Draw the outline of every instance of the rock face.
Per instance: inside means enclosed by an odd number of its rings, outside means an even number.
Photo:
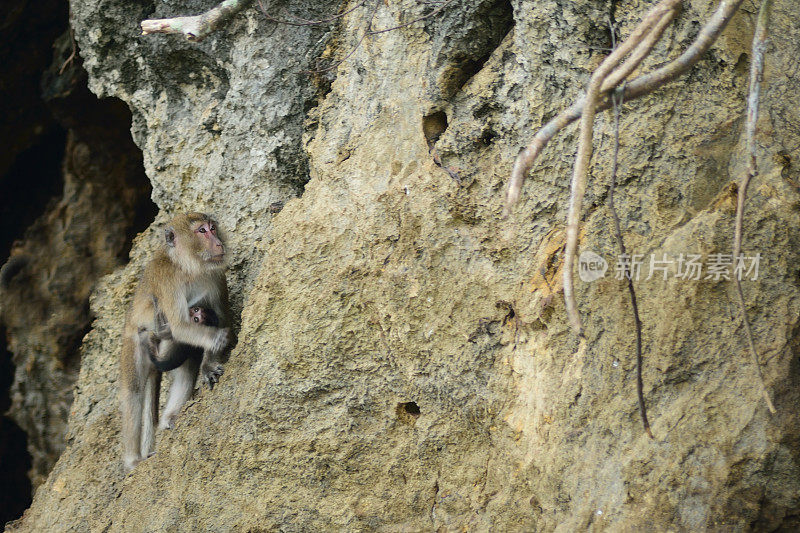
[[[31,480],[35,488],[43,481],[65,447],[66,424],[80,364],[79,346],[90,325],[89,295],[97,279],[119,267],[127,257],[133,234],[152,220],[154,213],[149,198],[150,185],[144,177],[141,156],[124,127],[130,123],[130,113],[123,103],[114,99],[100,101],[87,90],[86,73],[77,59],[61,68],[72,49],[72,41],[66,33],[56,43],[56,59],[43,79],[43,96],[56,120],[68,131],[63,167],[64,189],[61,197],[50,202],[46,211],[12,247],[10,257],[0,272],[0,309],[16,371],[11,393],[10,415],[28,434],[28,449],[32,457]]]
[[[174,210],[197,209],[215,212],[234,251],[229,279],[241,327],[222,380],[214,391],[199,391],[172,432],[159,434],[156,454],[124,478],[119,460],[116,379],[122,321],[138,273],[157,241],[155,226],[136,240],[130,265],[104,278],[92,296],[93,329],[84,339],[66,450],[14,531],[358,531],[793,530],[800,527],[799,321],[800,197],[799,191],[800,81],[797,64],[800,29],[793,0],[775,0],[758,138],[760,175],[751,186],[744,232],[747,256],[760,255],[758,277],[743,285],[776,415],[767,412],[748,353],[730,282],[702,273],[700,280],[677,278],[674,269],[646,280],[650,260],[700,254],[705,270],[731,248],[735,191],[745,161],[742,136],[753,13],[741,12],[702,61],[684,78],[623,108],[618,204],[627,247],[646,261],[637,286],[645,339],[645,391],[655,440],[643,435],[636,406],[633,321],[624,284],[613,277],[617,256],[608,209],[611,125],[609,114],[599,116],[580,246],[610,262],[605,278],[576,285],[587,338],[577,339],[568,329],[560,287],[568,179],[575,149],[573,128],[555,138],[542,155],[511,218],[501,220],[502,194],[514,157],[541,124],[573,101],[608,47],[608,16],[628,34],[644,10],[640,2],[480,1],[455,2],[425,20],[369,37],[333,72],[307,77],[301,71],[351,53],[364,32],[400,25],[432,9],[414,1],[362,5],[330,27],[276,25],[252,7],[198,46],[163,34],[140,39],[135,32],[140,18],[201,12],[207,3],[192,1],[134,5],[118,0],[73,1],[72,19],[94,92],[126,100],[162,221]],[[651,68],[684,50],[717,2],[692,0],[643,69]],[[299,1],[286,7],[306,20],[327,15]],[[269,205],[289,200],[278,215]],[[265,3],[273,17],[289,16]]]

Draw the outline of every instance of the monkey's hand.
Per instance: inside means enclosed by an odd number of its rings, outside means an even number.
[[[218,354],[222,352],[228,344],[230,335],[230,332],[229,328],[219,328],[214,337],[212,346],[209,351],[214,354]]]
[[[155,319],[155,333],[159,339],[164,340],[172,340],[172,332],[164,314],[161,312],[157,312]]]
[[[228,345],[230,334],[229,328],[219,328],[214,337],[212,347],[205,352],[201,366],[200,372],[204,381],[212,391],[215,384],[219,381],[219,377],[223,374],[224,368],[218,361],[217,357],[225,348]]]
[[[209,361],[204,360],[201,366],[201,373],[203,380],[208,386],[210,390],[213,390],[215,384],[219,381],[219,377],[223,374],[224,370],[223,366],[215,360]]]

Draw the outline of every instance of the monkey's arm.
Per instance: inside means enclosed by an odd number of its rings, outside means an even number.
[[[216,301],[210,302],[206,309],[206,319],[208,324],[213,325],[228,325],[228,318],[229,308],[227,284],[224,273],[221,272],[216,284],[218,291]],[[227,335],[225,339],[226,344],[221,346],[219,350],[204,350],[201,363],[200,372],[203,379],[210,389],[217,383],[224,370],[220,360],[221,354],[230,339]],[[222,330],[229,334],[230,328],[226,327]]]
[[[158,371],[165,372],[173,370],[181,366],[189,356],[201,356],[201,349],[187,345],[173,342],[170,329],[165,319],[161,325],[157,322],[158,332],[153,332],[143,329],[139,332],[138,343],[141,351],[146,354],[149,360]],[[161,313],[156,314],[164,317]]]
[[[172,331],[173,341],[165,341],[161,343],[169,346],[174,345],[179,353],[186,350],[191,350],[195,347],[202,349],[202,360],[200,366],[200,373],[204,382],[212,389],[223,373],[224,369],[219,360],[219,356],[227,345],[229,332],[228,328],[222,328],[196,323],[190,321],[188,302],[183,297],[179,303],[174,302],[179,298],[173,297],[169,303],[163,297],[159,299],[163,312]],[[216,320],[220,314],[215,310],[220,309],[220,302],[207,302],[209,310],[214,313]],[[171,355],[172,348],[167,348]],[[167,358],[163,354],[160,359]]]
[[[216,353],[221,352],[227,344],[228,338],[228,328],[222,328],[191,322],[189,312],[189,305],[182,291],[174,290],[168,293],[159,287],[158,301],[161,310],[171,330],[173,340],[179,343],[186,344]],[[211,305],[212,309],[217,306]]]
[[[152,296],[154,320],[154,332],[152,335],[156,338],[155,340],[156,346],[159,340],[172,340],[172,332],[168,322],[164,314],[159,307],[157,297]]]
[[[142,340],[147,342],[147,348],[150,361],[161,372],[171,371],[179,367],[190,357],[200,359],[203,353],[201,348],[180,343],[173,342],[172,332],[164,314],[159,307],[157,298],[153,296],[154,314],[154,319],[156,331],[147,335],[149,338]],[[215,327],[219,327],[219,320],[217,314],[210,308],[193,307],[190,312],[192,322]]]
[[[170,331],[174,341],[186,344],[207,350],[221,351],[227,343],[227,330],[202,324],[195,323],[190,320],[188,294],[190,286],[185,274],[163,250],[149,263],[144,272],[134,300],[134,322],[137,329],[145,328],[160,335],[159,323],[166,324]],[[213,306],[216,311],[219,301]],[[204,282],[200,281],[201,290]],[[166,334],[160,338],[166,338]]]

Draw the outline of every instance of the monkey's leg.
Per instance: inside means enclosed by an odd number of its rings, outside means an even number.
[[[181,366],[171,372],[172,382],[167,401],[159,426],[162,429],[173,429],[177,418],[184,403],[191,398],[198,372],[199,366],[199,362],[197,358],[189,356]]]
[[[160,391],[161,373],[153,369],[147,375],[144,388],[141,433],[141,457],[145,458],[151,455],[154,450],[154,430],[155,426],[158,421],[158,412]]]

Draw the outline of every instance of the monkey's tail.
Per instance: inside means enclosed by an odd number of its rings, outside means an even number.
[[[161,374],[152,371],[147,377],[144,388],[143,406],[142,413],[141,440],[140,451],[142,459],[148,457],[154,449],[154,432],[158,419]]]

